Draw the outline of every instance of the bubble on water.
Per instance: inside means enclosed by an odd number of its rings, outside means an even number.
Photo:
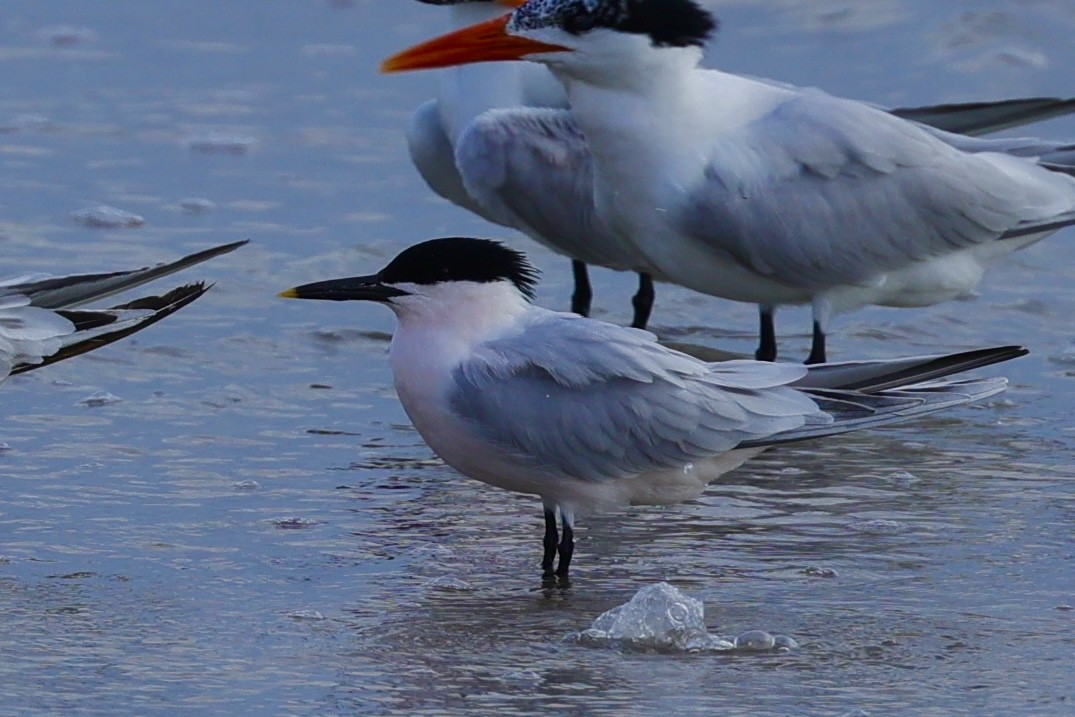
[[[88,28],[69,25],[46,26],[37,32],[39,37],[57,47],[65,47],[98,41],[98,33]]]
[[[426,587],[432,590],[444,592],[472,592],[477,591],[475,587],[469,583],[453,576],[440,576],[433,579],[427,583]]]
[[[271,521],[274,526],[281,529],[305,529],[319,524],[322,522],[315,519],[291,516],[274,519]]]
[[[1071,345],[1059,353],[1051,354],[1047,357],[1048,361],[1054,364],[1062,366],[1075,366],[1075,345]]]
[[[180,208],[185,212],[192,215],[202,215],[208,213],[216,208],[216,204],[210,200],[202,198],[186,198],[179,201]]]
[[[260,486],[258,482],[254,480],[241,480],[243,481],[238,481],[232,484],[232,488],[239,490],[254,490],[259,488]]]
[[[247,153],[258,144],[257,139],[249,135],[221,132],[209,132],[188,137],[184,141],[184,145],[192,152],[211,154],[228,154],[239,155]]]
[[[301,609],[288,612],[288,617],[297,620],[319,621],[325,619],[324,615],[317,610],[307,609]]]
[[[813,577],[817,577],[829,579],[837,578],[840,575],[836,569],[816,566],[808,566],[801,571],[801,572],[806,575]]]
[[[773,635],[774,643],[774,648],[781,651],[789,651],[800,648],[798,642],[793,638],[789,636],[781,634]]]
[[[749,630],[737,636],[734,641],[734,645],[737,650],[746,651],[767,651],[773,649],[776,644],[775,639],[773,635],[763,630]]]
[[[893,483],[899,486],[909,486],[922,480],[910,472],[905,470],[897,470],[889,476],[889,480]]]
[[[533,670],[513,670],[502,675],[500,679],[505,682],[536,684],[544,681],[541,675],[537,672]]]
[[[101,205],[94,207],[87,208],[71,213],[71,219],[77,223],[90,228],[107,228],[111,229],[139,227],[145,224],[145,219],[139,215],[117,208],[106,205]]]
[[[12,446],[5,442],[0,442],[0,454],[8,453],[12,450]]]
[[[884,519],[873,519],[871,520],[859,521],[849,525],[850,529],[856,532],[864,533],[872,535],[893,535],[906,532],[911,529],[906,524],[896,521]]]
[[[721,652],[736,649],[751,651],[780,649],[785,652],[798,646],[792,638],[781,634],[778,639],[766,631],[755,630],[744,633],[733,641],[709,633],[704,623],[704,606],[701,601],[687,596],[668,583],[659,583],[640,590],[628,603],[612,609],[599,616],[589,628],[566,636],[565,641],[595,647],[615,647],[672,652]]]
[[[20,114],[5,120],[0,120],[0,132],[10,133],[24,131],[50,131],[55,129],[54,122],[44,115],[32,114]]]
[[[662,582],[642,589],[627,603],[603,613],[593,623],[591,628],[579,634],[580,641],[591,643],[613,643],[630,647],[669,650],[683,650],[709,637],[704,622],[704,607],[701,601],[687,596],[670,584]]]
[[[1071,611],[1075,610],[1075,606],[1067,604],[1063,604],[1056,606],[1056,609],[1060,611]]]
[[[78,401],[78,404],[93,408],[109,405],[121,402],[123,399],[106,391],[102,391],[90,395]]]

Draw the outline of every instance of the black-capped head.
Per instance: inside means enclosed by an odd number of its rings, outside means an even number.
[[[627,33],[646,35],[655,47],[675,47],[704,46],[717,29],[718,23],[714,15],[692,0],[530,0],[515,11],[509,29],[522,30],[557,27],[572,35],[581,35],[597,29],[611,29]]]
[[[538,271],[527,261],[525,255],[496,241],[470,238],[443,238],[426,241],[404,250],[379,272],[373,275],[316,282],[280,292],[282,297],[341,301],[362,300],[389,303],[392,299],[409,295],[414,286],[428,286],[451,282],[465,282],[486,283],[510,281],[527,300],[533,300]]]
[[[382,282],[389,285],[410,283],[424,285],[455,281],[486,283],[508,280],[512,282],[520,292],[529,299],[533,298],[538,272],[528,261],[524,254],[493,240],[458,237],[428,240],[404,250],[378,274]]]

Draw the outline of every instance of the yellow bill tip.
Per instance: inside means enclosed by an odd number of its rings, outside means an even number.
[[[288,298],[292,299],[299,298],[298,293],[295,288],[289,288],[278,293],[277,296],[281,298]]]

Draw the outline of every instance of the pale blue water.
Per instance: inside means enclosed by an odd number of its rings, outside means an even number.
[[[987,404],[914,425],[774,451],[734,473],[693,504],[590,517],[581,522],[573,587],[542,590],[536,569],[541,529],[538,503],[463,479],[436,461],[408,424],[394,397],[384,354],[392,317],[378,308],[277,300],[274,292],[300,282],[371,271],[408,244],[442,234],[505,235],[432,197],[407,162],[400,129],[414,107],[433,92],[433,75],[382,77],[373,70],[382,56],[442,29],[442,12],[405,0],[338,2],[11,2],[0,11],[0,243],[7,273],[136,267],[219,242],[249,237],[252,245],[187,274],[218,282],[210,295],[132,341],[8,381],[0,390],[5,419],[0,464],[0,715],[667,714],[1073,714],[1075,567],[1072,404],[1075,233],[1069,229],[992,271],[976,300],[912,311],[870,310],[837,320],[837,357],[874,356],[1019,342],[1033,355],[993,372],[1013,377],[1012,390]],[[709,63],[892,105],[1035,95],[1075,95],[1075,7],[1069,2],[780,1],[719,3],[723,26]],[[730,636],[755,627],[793,636],[802,646],[791,653],[746,656],[634,654],[563,643],[562,637],[659,579],[705,601],[712,632]],[[755,311],[661,286],[653,326],[664,336],[741,351],[752,348]],[[628,317],[631,277],[595,271],[597,305],[610,321]],[[564,262],[513,236],[546,272],[539,302],[563,308],[569,288]],[[139,229],[89,229],[70,220],[71,213],[103,203],[146,218]],[[787,355],[805,355],[807,314],[789,310],[780,314]],[[1041,137],[1075,137],[1075,118],[1035,126]],[[429,582],[445,576],[464,580],[473,591],[439,591]],[[122,400],[92,409],[81,401],[102,390]],[[191,197],[214,203],[198,216],[180,208]],[[194,146],[208,136],[227,140],[208,154]]]

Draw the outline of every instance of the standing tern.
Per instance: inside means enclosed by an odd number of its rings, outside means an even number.
[[[573,286],[571,310],[587,317],[593,302],[587,264],[628,271],[632,261],[616,236],[598,223],[588,208],[592,202],[591,158],[582,135],[568,111],[566,94],[557,80],[543,67],[516,62],[505,65],[453,67],[441,74],[437,97],[419,106],[408,124],[406,135],[411,160],[429,187],[441,196],[491,222],[520,231],[537,242],[572,260]],[[523,0],[418,0],[428,4],[450,6],[452,25],[458,28],[502,15],[506,7],[520,6]],[[654,289],[651,276],[640,272],[638,290],[632,301],[634,308],[632,327],[645,328],[652,310]]]
[[[170,262],[133,270],[93,274],[79,274],[56,277],[37,275],[0,280],[0,383],[10,375],[34,369],[99,348],[144,329],[187,305],[204,294],[211,285],[200,282],[184,285],[159,295],[146,296],[104,309],[77,308],[89,302],[107,297],[232,251],[248,242],[239,241],[195,253]]]
[[[542,498],[546,527],[542,568],[548,574],[567,575],[574,548],[573,525],[577,513],[631,504],[668,504],[698,497],[709,482],[771,445],[883,425],[956,406],[1000,392],[1007,384],[1003,378],[948,380],[951,374],[1024,355],[1025,348],[1005,347],[950,355],[808,367],[746,360],[707,363],[660,345],[651,333],[531,305],[537,273],[522,254],[494,241],[466,238],[431,239],[406,249],[376,274],[307,284],[280,293],[285,298],[374,301],[388,306],[399,321],[390,346],[390,362],[399,399],[418,432],[433,451],[458,472],[497,487]]]
[[[571,258],[574,284],[571,310],[588,317],[592,299],[587,263],[622,271],[633,267],[632,257],[617,235],[593,211],[593,169],[589,147],[567,107],[567,97],[562,87],[545,68],[528,62],[455,66],[442,72],[437,97],[418,107],[407,128],[407,143],[412,161],[430,188],[444,198],[492,222],[521,231],[543,245]],[[894,114],[952,132],[983,134],[1075,111],[1075,100],[1054,98],[1025,99],[893,109]],[[457,28],[502,15],[505,7],[518,7],[523,0],[418,0],[428,4],[450,6],[452,25]],[[638,290],[632,300],[634,328],[646,328],[656,296],[651,275],[640,271]]]
[[[716,27],[716,18],[692,0],[530,0],[510,14],[429,41],[384,61],[385,72],[521,58],[545,64],[565,86],[573,115],[593,155],[592,208],[598,222],[612,228],[635,257],[635,269],[709,294],[760,305],[762,339],[756,357],[769,360],[777,356],[773,312],[778,305],[810,303],[813,309],[813,339],[808,364],[826,361],[826,326],[831,315],[868,305],[924,306],[970,293],[993,260],[1075,222],[1075,178],[1070,176],[1072,147],[1040,142],[972,139],[939,131],[892,115],[870,105],[809,90],[699,68],[703,47]]]

